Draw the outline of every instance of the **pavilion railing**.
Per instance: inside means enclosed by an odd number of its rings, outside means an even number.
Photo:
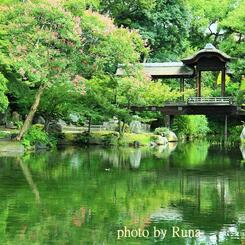
[[[191,97],[187,99],[187,104],[193,104],[198,105],[207,104],[228,105],[232,105],[233,103],[233,98],[231,97]]]

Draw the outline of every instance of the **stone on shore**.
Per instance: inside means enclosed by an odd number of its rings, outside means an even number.
[[[167,138],[162,136],[158,135],[156,140],[154,142],[158,145],[164,145],[168,144],[168,142]]]
[[[177,142],[178,140],[178,139],[175,133],[171,131],[170,131],[168,135],[167,134],[167,138],[168,142]]]

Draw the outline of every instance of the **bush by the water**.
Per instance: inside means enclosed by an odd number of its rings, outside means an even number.
[[[188,137],[194,137],[192,138],[202,137],[206,135],[209,131],[208,121],[205,115],[182,115],[180,116],[176,116],[174,119],[173,125],[172,128],[176,133],[177,131],[179,136]]]
[[[169,128],[163,127],[158,127],[160,128],[156,128],[154,132],[156,135],[161,135],[159,136],[167,137],[168,136],[170,132]]]
[[[47,133],[44,131],[43,126],[44,125],[35,124],[37,125],[33,125],[24,136],[22,140],[22,144],[28,149],[29,148],[35,147],[37,144],[45,146],[50,147],[54,146],[54,142],[52,141],[52,137],[49,137]]]

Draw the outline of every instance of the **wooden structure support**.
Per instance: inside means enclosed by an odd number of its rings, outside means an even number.
[[[197,72],[196,77],[196,95],[197,97],[201,97],[201,70],[200,72],[197,68],[196,74]]]
[[[221,96],[223,96],[224,97],[226,93],[225,91],[226,79],[226,69],[224,68],[222,69],[221,80]]]
[[[182,98],[183,102],[184,100],[184,77],[181,77],[180,80],[180,92],[183,93]]]

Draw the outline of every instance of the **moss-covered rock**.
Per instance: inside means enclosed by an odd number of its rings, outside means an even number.
[[[175,133],[171,131],[170,131],[168,135],[167,134],[167,138],[168,142],[177,142],[178,140],[178,139]]]

